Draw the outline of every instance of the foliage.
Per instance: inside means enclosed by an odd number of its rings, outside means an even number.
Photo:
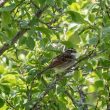
[[[18,110],[51,110],[69,110],[109,110],[110,108],[110,69],[110,15],[109,0],[7,0],[3,0],[4,3],[0,4],[0,55],[0,110],[11,110],[9,109]],[[42,77],[38,77],[34,80],[34,76],[43,70],[48,65],[52,58],[59,54],[64,48],[75,48],[78,54],[77,63],[75,70],[68,74],[68,72],[58,75],[53,70],[49,70],[44,73]]]

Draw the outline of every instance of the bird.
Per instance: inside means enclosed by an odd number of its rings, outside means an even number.
[[[43,74],[45,72],[50,69],[54,69],[56,73],[57,72],[58,73],[59,72],[63,72],[68,69],[75,64],[76,60],[76,54],[77,54],[76,50],[72,48],[73,49],[68,49],[64,51],[64,52],[52,59],[52,60],[48,66],[42,71],[37,75],[39,75]]]
[[[75,63],[76,59],[76,50],[74,49],[67,49],[67,50],[54,58],[49,65],[48,68],[54,69],[56,72],[62,72],[69,68]]]

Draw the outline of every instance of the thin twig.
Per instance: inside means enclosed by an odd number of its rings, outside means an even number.
[[[106,12],[110,20],[110,11],[109,7],[105,4],[106,10]]]
[[[16,107],[11,103],[7,100],[4,101],[14,110],[16,110]]]
[[[61,77],[57,77],[53,82],[48,85],[50,86],[46,86],[48,87],[44,90],[44,93],[43,91],[37,99],[36,102],[32,108],[32,109],[29,110],[38,110],[35,108],[39,108],[39,104],[41,100],[42,101],[46,94],[48,94],[49,91],[54,88],[59,81],[61,81],[68,72],[69,70],[70,72],[70,68],[63,74],[59,76]],[[72,65],[71,69],[73,67],[75,68],[72,70],[77,70],[79,66],[77,66],[78,64],[86,59],[87,59],[91,58],[89,57],[92,56],[92,53],[93,55],[97,46],[99,42],[98,42],[96,46],[94,46],[96,48],[92,50],[93,51],[87,52],[89,53],[85,56],[84,56],[81,58],[73,65]],[[40,71],[42,72],[38,74],[42,74],[46,71],[47,71],[47,69],[42,71]],[[86,109],[84,110],[88,110],[88,108],[86,104],[85,107]],[[37,75],[36,75],[33,81],[37,78]],[[80,93],[82,93],[81,90]],[[85,100],[85,99],[84,98],[84,100]]]
[[[13,38],[10,44],[6,43],[0,48],[0,55],[1,55],[7,50],[14,44],[15,44],[20,37],[22,37],[22,36],[26,31],[28,29],[23,29],[18,32],[17,33]]]
[[[65,89],[65,94],[70,98],[73,104],[77,109],[79,105],[78,103],[72,95],[66,90]]]
[[[82,86],[78,86],[78,91],[81,98],[80,105],[81,103],[81,108],[84,110],[88,110],[88,107],[86,103],[86,96],[82,89]]]
[[[40,101],[44,100],[43,99],[49,92],[51,90],[55,87],[57,83],[63,79],[64,75],[59,75],[55,78],[57,79],[53,79],[55,80],[51,82],[53,83],[50,83],[47,87],[39,96],[36,101],[36,102],[30,110],[38,110]],[[67,73],[62,73],[65,74]]]
[[[13,40],[12,38],[10,45],[9,43],[5,43],[0,49],[0,55],[1,55],[12,46],[19,40],[19,37],[20,39],[23,35],[28,29],[21,29],[21,30],[17,32],[17,33],[13,38]],[[41,18],[40,17],[45,10],[45,9],[49,7],[47,6],[46,6],[43,8],[38,10],[36,13],[37,18]],[[34,16],[33,18],[29,23],[27,27],[31,25],[31,22],[33,22]]]
[[[108,98],[106,102],[107,102],[107,110],[110,110],[110,89],[108,84],[106,85],[108,92]]]
[[[40,101],[42,101],[46,94],[48,94],[48,92],[54,88],[59,81],[61,81],[68,72],[69,70],[66,71],[66,72],[60,75],[58,75],[56,79],[50,83],[47,87],[39,96],[36,101],[36,102],[30,110],[37,110],[38,107],[39,109],[39,105]],[[87,58],[88,57],[84,57],[83,59],[82,57],[82,60],[80,58],[80,62],[79,60],[77,64],[76,62],[73,66],[75,67],[74,70],[78,69],[77,68],[77,66],[76,65],[81,62],[81,61]],[[42,73],[41,71],[42,75],[44,71],[45,73],[45,69]],[[36,78],[35,77],[35,79],[36,79]]]
[[[98,98],[96,102],[95,110],[97,110],[99,102],[100,99]]]

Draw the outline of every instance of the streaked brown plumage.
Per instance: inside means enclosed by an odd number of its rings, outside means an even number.
[[[74,64],[76,60],[76,50],[72,49],[69,49],[59,55],[53,59],[47,68],[46,68],[37,75],[39,76],[49,69],[53,69],[57,72],[62,72],[69,68],[73,65],[74,65]]]

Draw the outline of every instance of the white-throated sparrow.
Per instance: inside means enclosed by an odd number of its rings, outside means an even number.
[[[75,63],[76,59],[76,50],[74,49],[69,49],[67,50],[61,54],[54,58],[48,67],[48,68],[52,68],[56,71],[58,72],[62,72],[69,68]]]
[[[57,72],[63,72],[69,68],[73,65],[74,65],[74,64],[76,60],[76,50],[74,49],[67,49],[67,50],[59,55],[53,59],[47,68],[46,68],[37,75],[40,75],[49,69],[53,69]]]

